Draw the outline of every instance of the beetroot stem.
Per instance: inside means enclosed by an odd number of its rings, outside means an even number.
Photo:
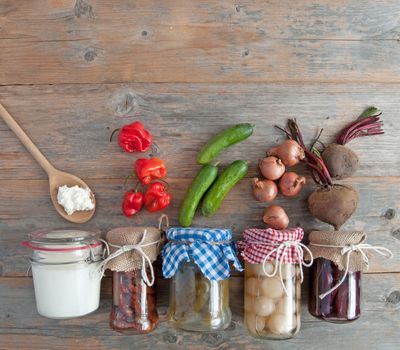
[[[276,128],[284,133],[286,134],[284,135],[286,135],[288,139],[292,139],[292,137],[290,133],[290,132],[283,128],[277,125],[275,125],[275,129]]]
[[[377,135],[385,133],[382,129],[383,123],[379,117],[381,115],[375,107],[370,107],[362,113],[360,117],[355,121],[351,123],[341,131],[336,141],[337,144],[345,145],[345,144],[354,139],[359,137]]]
[[[287,124],[290,131],[290,135],[287,135],[289,139],[292,139],[298,142],[303,149],[305,153],[305,158],[303,161],[311,170],[312,176],[315,182],[324,185],[331,185],[333,184],[331,176],[322,159],[319,152],[313,151],[314,146],[316,141],[313,143],[311,151],[305,146],[302,135],[301,131],[297,123],[296,119],[289,119]],[[316,139],[318,140],[322,130]],[[285,129],[279,128],[281,130]]]

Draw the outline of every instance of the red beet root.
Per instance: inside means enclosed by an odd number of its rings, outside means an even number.
[[[357,155],[352,150],[345,146],[347,143],[356,138],[367,136],[383,134],[382,126],[383,124],[379,117],[381,113],[374,107],[370,107],[364,111],[360,117],[341,131],[335,143],[328,146],[322,153],[322,157],[332,178],[337,179],[343,179],[352,176],[358,168],[359,162]]]
[[[339,230],[342,225],[349,219],[356,209],[358,205],[358,193],[352,187],[343,185],[335,185],[330,187],[321,188],[312,193],[308,198],[309,209],[312,215],[318,219],[334,226],[335,230]]]

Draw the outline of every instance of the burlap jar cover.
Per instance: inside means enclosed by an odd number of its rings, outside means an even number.
[[[372,252],[377,253],[386,258],[391,258],[393,255],[390,250],[384,247],[375,246],[365,243],[367,237],[366,233],[359,231],[351,231],[347,232],[341,231],[312,231],[309,236],[309,244],[308,248],[311,250],[313,259],[324,258],[331,261],[337,266],[339,270],[345,271],[340,281],[331,289],[319,297],[322,298],[337,288],[343,283],[349,272],[364,271],[368,270]]]
[[[361,244],[365,242],[367,237],[365,233],[360,231],[352,231],[348,232],[336,231],[312,231],[309,236],[309,248],[312,252],[314,259],[321,257],[334,262],[340,270],[345,270],[346,264],[347,254],[342,254],[342,250],[353,245]],[[368,267],[360,251],[355,251],[350,255],[349,262],[349,272],[361,271],[365,271]],[[370,258],[371,252],[365,252],[366,258]]]
[[[164,217],[166,218],[168,227],[168,220],[166,216],[162,216],[159,223],[159,227],[122,227],[113,229],[108,232],[106,236],[107,246],[109,250],[107,258],[102,263],[100,267],[103,274],[106,269],[119,272],[128,272],[138,270],[142,271],[142,277],[147,285],[153,285],[155,277],[152,263],[156,260],[161,249],[164,238],[163,237],[164,230],[161,228]],[[147,275],[147,267],[150,272],[150,279]]]

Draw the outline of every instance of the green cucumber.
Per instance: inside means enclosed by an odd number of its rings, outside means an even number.
[[[236,160],[227,167],[221,174],[206,194],[203,200],[202,207],[202,211],[203,215],[207,217],[214,215],[220,206],[223,200],[229,191],[247,174],[248,168],[247,162],[240,160]]]
[[[247,123],[241,123],[228,128],[216,135],[208,141],[206,145],[202,148],[198,154],[197,159],[198,164],[207,164],[212,160],[221,152],[225,149],[232,145],[242,141],[252,135],[255,125]]]
[[[181,206],[179,214],[179,222],[183,227],[187,227],[191,225],[196,210],[200,201],[204,194],[213,183],[217,177],[218,173],[217,165],[207,164],[203,166],[194,179],[186,194]]]

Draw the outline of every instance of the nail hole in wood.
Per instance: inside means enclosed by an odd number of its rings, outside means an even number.
[[[392,236],[395,238],[400,240],[400,228],[397,229],[392,232]]]
[[[84,54],[84,58],[86,62],[90,62],[94,60],[96,58],[97,54],[94,50],[90,50],[88,51]]]
[[[395,214],[395,210],[390,208],[390,209],[387,210],[384,216],[385,216],[386,219],[390,220],[394,218],[396,213]]]

